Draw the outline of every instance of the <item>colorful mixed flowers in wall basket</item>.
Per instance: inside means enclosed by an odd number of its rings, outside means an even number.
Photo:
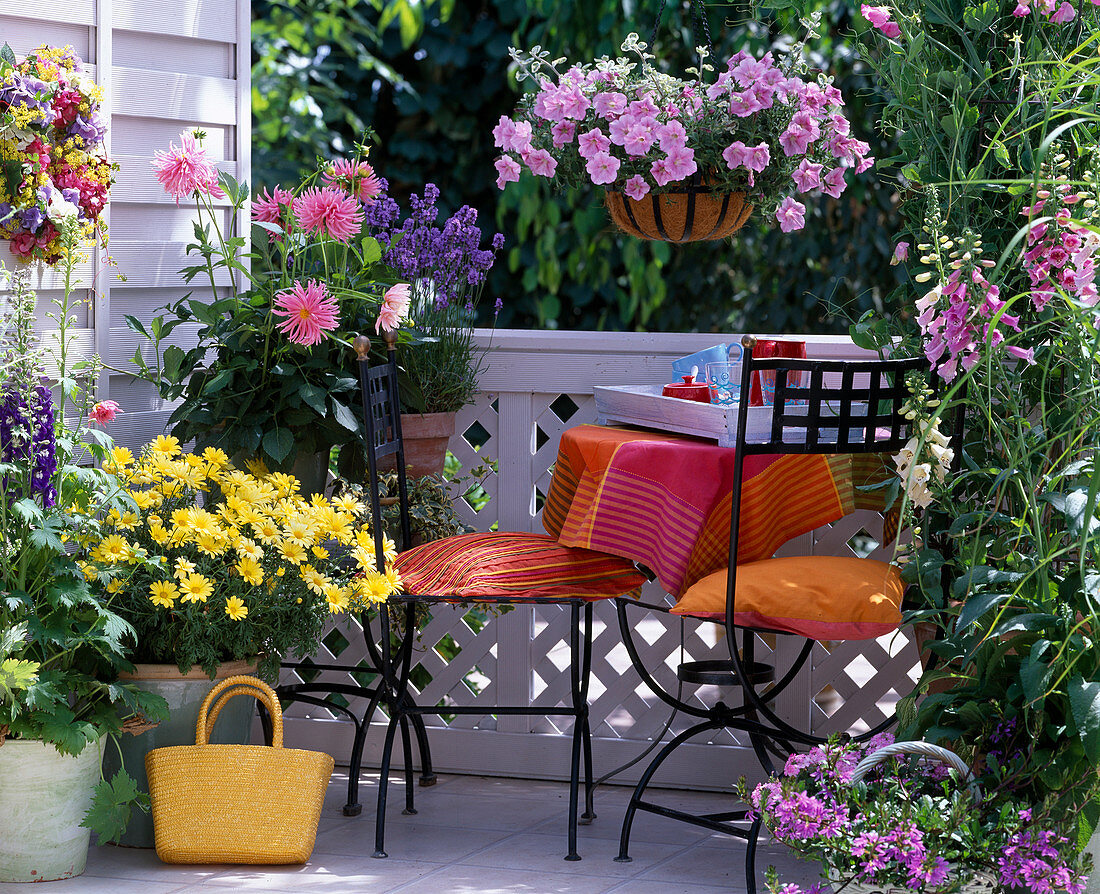
[[[256,469],[259,475],[232,468],[224,452],[208,447],[200,454],[181,454],[177,439],[160,435],[137,459],[126,448],[115,448],[104,468],[115,481],[122,508],[111,509],[98,536],[84,539],[83,573],[135,630],[132,657],[135,662],[177,664],[183,673],[196,664],[212,675],[221,662],[261,656],[260,674],[274,680],[282,657],[290,653],[306,656],[316,650],[328,615],[362,608],[383,601],[401,585],[393,568],[376,568],[374,540],[365,521],[367,506],[353,496],[303,499],[293,476]]]
[[[807,859],[819,861],[834,894],[912,894],[972,894],[1001,891],[1083,894],[1086,878],[1077,846],[1060,832],[1073,818],[1053,817],[1040,806],[1023,805],[981,791],[965,763],[950,751],[924,742],[897,742],[887,732],[864,743],[834,741],[790,757],[780,775],[743,792],[773,837]],[[824,882],[806,887],[782,881],[768,869],[768,890],[774,894],[819,894],[827,888]]]
[[[847,186],[847,170],[862,172],[873,164],[867,144],[853,137],[840,92],[825,75],[810,76],[802,57],[802,43],[779,60],[770,52],[758,58],[743,50],[728,59],[714,81],[707,80],[709,50],[699,46],[699,66],[688,71],[692,79],[680,79],[657,70],[645,43],[632,33],[622,45],[622,57],[566,67],[566,59],[553,60],[538,46],[529,53],[511,49],[521,79],[534,78],[539,88],[524,97],[514,118],[502,117],[493,132],[496,146],[504,152],[496,162],[498,188],[519,179],[522,170],[572,186],[591,184],[605,187],[607,204],[616,223],[633,236],[677,242],[722,238],[739,229],[754,208],[777,222],[784,233],[799,230],[805,225],[805,206],[799,197],[819,190],[839,198]]]
[[[6,43],[0,50],[0,238],[8,240],[14,254],[23,261],[40,260],[52,264],[60,260],[65,250],[60,221],[75,214],[82,239],[91,238],[100,226],[100,216],[107,203],[114,167],[106,155],[104,144],[107,125],[100,112],[103,92],[81,69],[81,61],[70,48],[39,47],[20,61]]]

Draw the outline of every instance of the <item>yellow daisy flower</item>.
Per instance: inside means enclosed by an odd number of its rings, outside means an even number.
[[[347,609],[349,602],[348,594],[344,589],[334,584],[328,584],[324,589],[324,595],[331,613],[343,612]]]
[[[257,457],[245,460],[245,465],[249,473],[258,478],[268,476],[270,473],[265,463]]]
[[[319,560],[325,560],[329,558],[329,551],[322,546],[314,545],[311,550],[312,554]]]
[[[125,468],[134,462],[134,455],[128,448],[119,446],[113,448],[110,452],[111,462],[116,468],[121,469]]]
[[[248,556],[242,556],[236,565],[234,566],[243,579],[248,583],[254,586],[261,584],[263,580],[263,570],[258,561]]]
[[[307,555],[305,549],[298,543],[291,541],[281,541],[278,545],[279,552],[284,560],[295,565],[299,565],[306,559]]]
[[[227,540],[224,534],[211,534],[203,533],[196,536],[195,543],[198,549],[204,554],[213,557],[218,557],[225,551],[227,544]]]
[[[117,522],[117,526],[123,530],[129,531],[134,529],[140,525],[141,519],[138,513],[129,510],[123,513]]]
[[[315,533],[313,523],[304,516],[290,517],[284,522],[283,534],[284,538],[307,548],[313,545]]]
[[[209,465],[214,468],[219,469],[229,465],[229,459],[226,453],[220,449],[212,447],[206,447],[202,454],[202,459]]]
[[[363,580],[364,582],[364,596],[371,604],[377,604],[385,601],[392,592],[391,585],[384,575],[368,573]]]
[[[159,435],[152,443],[150,449],[156,454],[168,457],[174,457],[178,455],[180,451],[180,443],[178,439],[172,436],[164,435]]]
[[[164,608],[172,608],[179,593],[177,588],[171,581],[155,581],[150,586],[150,599],[156,606]]]
[[[115,533],[102,539],[93,554],[95,560],[107,563],[116,563],[124,561],[129,555],[130,547],[126,539]]]
[[[271,519],[266,517],[263,517],[252,523],[253,530],[260,541],[265,544],[269,544],[275,541],[279,535],[279,526]]]
[[[235,543],[235,547],[239,555],[248,557],[258,562],[263,558],[264,554],[263,549],[251,539],[244,537],[239,537]]]
[[[196,565],[183,557],[179,557],[174,564],[174,569],[173,576],[180,580],[182,580],[196,570]]]
[[[238,621],[244,619],[248,614],[248,609],[244,602],[239,597],[233,596],[226,599],[225,613],[233,620]]]
[[[115,594],[122,590],[124,586],[124,580],[116,578],[108,582],[105,590],[110,594]]]
[[[365,510],[365,505],[349,494],[345,494],[338,497],[333,498],[331,502],[337,508],[345,513],[352,515],[357,515]]]
[[[163,495],[153,491],[139,490],[130,493],[131,497],[137,506],[139,510],[146,510],[159,505],[163,502]]]
[[[186,602],[201,602],[205,603],[213,591],[213,584],[209,579],[199,574],[191,573],[185,577],[181,578],[179,588],[182,600]]]
[[[361,570],[368,572],[377,572],[376,557],[373,546],[368,549],[358,546],[351,551],[351,555]]]
[[[310,564],[304,564],[299,570],[300,577],[310,590],[318,595],[325,595],[325,587],[333,583],[330,579],[322,573],[318,571]]]
[[[354,519],[350,516],[338,511],[333,506],[325,506],[318,509],[315,516],[319,529],[319,536],[325,539],[334,539],[341,543],[350,543],[354,536],[353,527]]]

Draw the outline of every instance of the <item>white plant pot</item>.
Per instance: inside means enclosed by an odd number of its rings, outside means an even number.
[[[1088,879],[1085,894],[1100,894],[1100,826],[1093,833],[1086,847],[1086,852],[1092,855],[1093,863],[1093,869]]]
[[[76,757],[59,754],[55,748],[38,740],[17,740],[8,738],[0,749],[0,882],[39,882],[75,877],[85,872],[90,831],[80,825],[91,802],[94,788],[99,780],[103,750],[101,741],[89,745]]]

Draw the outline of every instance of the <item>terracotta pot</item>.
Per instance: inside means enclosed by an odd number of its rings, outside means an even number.
[[[145,755],[155,748],[180,745],[193,745],[199,708],[216,681],[239,675],[254,674],[256,661],[224,662],[218,669],[214,682],[197,666],[183,676],[175,665],[159,664],[137,664],[133,674],[120,674],[123,681],[137,684],[139,688],[160,695],[168,702],[169,716],[167,720],[137,736],[124,735],[119,738],[119,748],[108,747],[103,761],[105,778],[110,779],[119,767],[120,751],[122,763],[144,793],[148,791],[145,761]],[[250,738],[254,699],[234,699],[227,703],[211,733],[210,742],[218,744],[248,744]],[[154,831],[151,813],[135,811],[118,843],[123,846],[149,848],[154,847]]]
[[[456,430],[456,412],[423,414],[401,414],[401,426],[407,477],[417,477],[442,474],[444,467],[447,447]],[[393,471],[396,462],[390,457],[385,457],[380,465],[380,471]]]
[[[745,196],[741,193],[713,195],[704,187],[692,184],[658,195],[648,195],[637,201],[615,191],[608,191],[605,196],[605,203],[615,224],[625,233],[642,239],[680,243],[722,239],[739,230],[751,214],[753,206],[744,201]]]

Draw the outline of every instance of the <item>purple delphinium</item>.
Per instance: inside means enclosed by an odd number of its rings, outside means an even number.
[[[20,388],[18,380],[9,380],[0,394],[0,461],[12,464],[24,471],[31,492],[27,495],[19,484],[14,484],[6,475],[3,486],[9,503],[25,496],[39,497],[44,508],[55,505],[57,494],[52,482],[57,462],[52,395],[48,387],[40,383],[33,385],[28,389]]]

